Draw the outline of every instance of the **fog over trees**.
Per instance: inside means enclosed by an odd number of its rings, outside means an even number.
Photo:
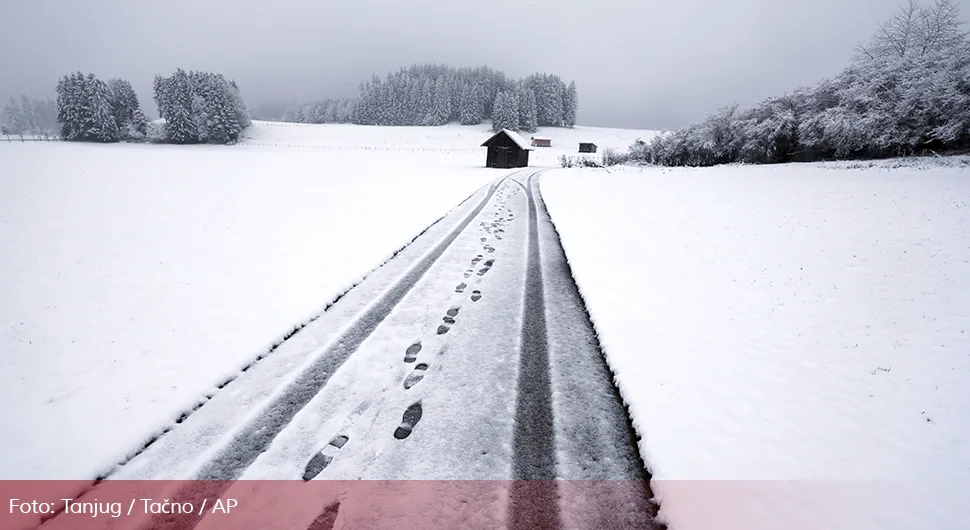
[[[415,65],[390,73],[382,79],[376,75],[360,84],[358,97],[353,99],[328,99],[295,105],[282,114],[282,121],[305,123],[352,123],[365,125],[412,126],[435,126],[455,122],[465,125],[475,125],[490,121],[494,127],[534,131],[538,126],[571,127],[575,125],[578,105],[577,87],[574,82],[567,84],[557,75],[539,73],[517,80],[489,67],[469,68],[452,68],[442,64]]]

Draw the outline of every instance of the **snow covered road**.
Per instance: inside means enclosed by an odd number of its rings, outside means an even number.
[[[517,172],[476,193],[274,352],[219,390],[211,399],[110,474],[107,479],[204,479],[172,492],[172,499],[197,501],[244,493],[254,480],[323,481],[366,480],[497,481],[487,491],[472,487],[467,498],[439,504],[418,527],[457,528],[474,520],[477,527],[650,528],[656,510],[629,417],[615,387],[538,188],[535,170]],[[350,527],[377,527],[396,518],[394,503],[353,502],[354,489],[331,506],[330,528],[339,520]],[[162,516],[139,522],[144,527],[204,527],[218,524],[203,516]],[[310,526],[316,514],[307,521],[285,521],[285,527]],[[57,517],[47,522],[50,527],[75,524]],[[83,496],[97,497],[99,485]]]

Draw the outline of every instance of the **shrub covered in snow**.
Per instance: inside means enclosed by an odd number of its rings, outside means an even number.
[[[603,148],[603,151],[601,157],[601,162],[604,167],[612,166],[627,163],[630,159],[630,155],[627,153],[620,152],[615,149],[610,147]]]
[[[736,162],[764,163],[905,156],[927,152],[954,151],[970,149],[970,43],[953,0],[939,0],[926,8],[913,1],[883,26],[870,42],[859,46],[859,53],[852,63],[834,78],[780,97],[769,98],[749,109],[740,112],[735,104],[709,115],[705,121],[656,138],[650,143],[630,146],[630,159],[643,163],[683,166],[705,166]]]
[[[591,157],[585,157],[581,156],[571,157],[567,155],[561,155],[559,158],[560,165],[564,168],[580,167],[591,168],[599,168],[604,167],[604,164]]]

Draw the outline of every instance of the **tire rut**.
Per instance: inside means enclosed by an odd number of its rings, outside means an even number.
[[[199,502],[203,499],[214,499],[225,492],[272,442],[300,410],[308,404],[324,387],[332,376],[374,331],[468,226],[487,206],[499,188],[510,177],[505,177],[490,185],[487,193],[475,209],[470,212],[437,244],[416,263],[377,300],[371,303],[339,336],[335,337],[295,379],[275,394],[254,419],[235,431],[228,443],[211,457],[192,477],[195,481],[177,492],[172,500],[176,502]],[[150,528],[192,528],[201,519],[195,516],[159,516],[150,522]]]
[[[555,446],[555,434],[552,403],[552,392],[545,315],[545,303],[538,229],[538,214],[531,186],[537,172],[529,177],[525,189],[529,213],[529,230],[528,263],[526,271],[525,300],[521,332],[522,336],[517,392],[513,446],[513,481],[510,492],[509,525],[510,529],[559,528],[557,501]]]

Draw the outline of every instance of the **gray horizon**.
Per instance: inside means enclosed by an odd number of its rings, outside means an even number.
[[[101,0],[60,3],[55,10],[41,2],[0,1],[0,11],[10,23],[0,33],[0,102],[24,94],[34,98],[53,97],[57,79],[72,71],[92,72],[104,79],[119,77],[132,83],[147,114],[158,116],[151,91],[154,74],[169,74],[177,68],[215,71],[237,80],[248,106],[356,96],[359,82],[414,63],[439,63],[457,67],[486,65],[517,78],[536,72],[552,73],[578,84],[580,125],[644,129],[675,129],[699,120],[719,107],[736,102],[743,107],[838,74],[850,61],[857,43],[866,39],[906,0],[738,0],[730,3],[699,0],[684,0],[666,6],[655,0],[612,0],[597,5],[571,0],[499,0],[485,5],[442,0],[401,3],[373,0],[328,4],[306,0],[281,0],[263,5],[232,4],[210,0],[172,0],[163,4]],[[957,0],[966,18],[970,0]]]

